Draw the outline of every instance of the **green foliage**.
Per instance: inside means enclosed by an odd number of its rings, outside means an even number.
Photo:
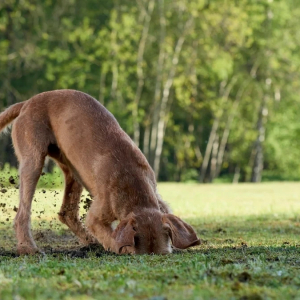
[[[0,181],[3,187],[7,187],[11,186],[11,183],[9,182],[9,178],[12,177],[16,183],[14,184],[18,185],[18,171],[16,168],[12,167],[7,163],[0,169]]]
[[[64,180],[62,172],[56,165],[51,172],[43,173],[39,180],[37,187],[40,188],[59,188],[63,186]],[[5,188],[13,186],[18,189],[19,187],[19,178],[18,171],[16,168],[12,167],[11,168],[9,164],[5,164],[3,168],[1,169],[0,170],[0,180],[1,186],[5,187]],[[9,182],[11,177],[13,179],[13,183]]]
[[[44,91],[65,88],[79,89],[90,94],[103,103],[116,117],[126,132],[131,136],[144,152],[152,167],[155,167],[156,155],[161,163],[158,171],[162,180],[184,180],[185,172],[199,172],[207,155],[208,161],[204,181],[212,181],[221,174],[232,178],[236,166],[240,167],[241,181],[249,181],[255,166],[254,159],[260,128],[264,131],[262,145],[265,170],[282,175],[281,178],[300,178],[300,171],[296,159],[298,149],[299,131],[297,118],[300,114],[299,96],[300,40],[299,32],[300,8],[298,1],[254,1],[250,0],[232,1],[205,1],[201,0],[165,1],[131,1],[80,1],[76,0],[54,1],[4,0],[0,5],[0,109]],[[10,141],[6,140],[0,146],[0,160],[13,162],[8,153]],[[160,137],[163,141],[163,152],[157,151]],[[214,164],[219,155],[220,161],[215,173]],[[260,115],[264,111],[263,122],[259,125]],[[209,147],[209,141],[212,136],[214,147]],[[221,143],[223,136],[225,145],[222,151]],[[158,122],[163,125],[158,134]],[[215,133],[211,130],[217,122]]]
[[[45,174],[40,177],[37,188],[41,188],[43,187],[46,188],[58,188],[62,187],[64,183],[64,179],[62,171],[56,166],[55,166],[52,171],[53,172],[43,173]]]

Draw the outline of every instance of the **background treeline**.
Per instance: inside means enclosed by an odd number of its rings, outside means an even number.
[[[160,180],[180,181],[195,180],[210,182],[219,177],[237,181],[249,181],[258,182],[262,179],[300,179],[300,2],[293,0],[122,0],[117,1],[89,0],[1,0],[0,8],[0,109],[44,91],[65,88],[77,89],[92,95],[107,107],[116,117],[125,131],[129,133],[145,154]],[[0,161],[16,165],[9,136],[2,136],[0,142]]]

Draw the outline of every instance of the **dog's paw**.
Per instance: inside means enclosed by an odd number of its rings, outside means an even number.
[[[44,252],[42,252],[39,248],[28,245],[18,245],[17,249],[17,253],[20,255],[31,255],[40,254],[44,254]]]
[[[85,238],[80,240],[82,244],[86,245],[86,246],[90,245],[99,244],[99,243],[96,238],[95,238],[91,235],[87,235]]]

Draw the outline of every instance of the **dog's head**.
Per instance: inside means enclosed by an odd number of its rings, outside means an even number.
[[[171,242],[175,248],[184,249],[200,244],[200,241],[192,227],[173,214],[163,214],[156,210],[145,210],[145,211],[136,215],[132,213],[126,219],[122,220],[114,231],[113,236],[115,239],[118,253],[121,254],[129,253],[134,254],[167,254],[172,252]]]

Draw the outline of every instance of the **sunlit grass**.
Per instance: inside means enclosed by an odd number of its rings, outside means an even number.
[[[284,183],[244,184],[232,185],[228,184],[208,185],[189,184],[167,183],[160,183],[159,190],[165,200],[170,203],[175,213],[183,216],[187,218],[199,218],[207,220],[214,219],[224,220],[233,217],[248,217],[252,215],[271,215],[286,214],[296,216],[300,209],[300,183]]]
[[[300,183],[277,183],[226,185],[209,185],[162,183],[159,186],[160,195],[170,204],[174,213],[193,225],[203,241],[202,245],[191,250],[166,256],[117,256],[94,251],[84,258],[78,258],[60,254],[55,256],[51,255],[13,258],[0,255],[0,299],[51,299],[152,299],[205,299],[299,299],[300,292]],[[33,229],[35,237],[40,232],[45,233],[46,239],[37,239],[38,245],[43,248],[55,247],[79,247],[66,228],[57,221],[57,213],[61,204],[62,190],[38,189],[33,204]],[[15,251],[15,242],[12,227],[12,220],[15,214],[13,208],[18,206],[18,189],[9,189],[5,194],[0,193],[0,203],[6,203],[6,207],[0,212],[0,242],[0,246],[7,251]]]

